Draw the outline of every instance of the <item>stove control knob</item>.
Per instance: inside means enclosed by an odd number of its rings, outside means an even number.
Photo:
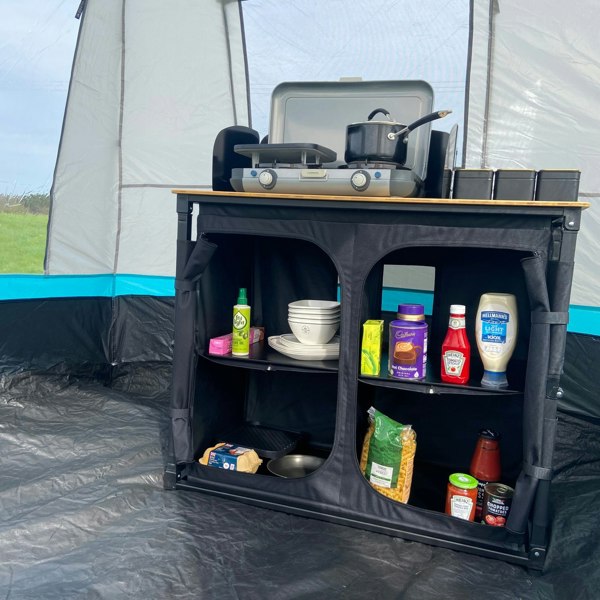
[[[351,184],[354,189],[358,191],[362,191],[366,190],[369,186],[370,182],[370,174],[366,171],[362,170],[358,170],[353,173],[350,180]]]
[[[277,178],[276,172],[271,169],[265,169],[259,174],[258,179],[261,186],[265,189],[271,189],[275,186]]]

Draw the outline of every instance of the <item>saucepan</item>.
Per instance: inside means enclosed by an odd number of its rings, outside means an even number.
[[[365,162],[392,162],[401,166],[405,164],[407,156],[407,146],[409,133],[418,127],[437,119],[445,117],[453,111],[445,110],[430,113],[407,125],[395,121],[387,110],[383,108],[377,108],[368,115],[367,121],[354,123],[347,126],[345,157],[346,163]],[[379,113],[383,114],[388,120],[372,120]]]

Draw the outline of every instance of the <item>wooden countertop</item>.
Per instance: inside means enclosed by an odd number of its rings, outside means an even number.
[[[319,201],[368,202],[387,204],[427,204],[472,206],[517,206],[578,208],[585,209],[591,206],[590,202],[576,202],[511,200],[465,199],[421,198],[387,197],[319,195],[269,193],[230,192],[194,189],[173,189],[171,193],[178,194],[218,197],[253,198],[272,198]]]

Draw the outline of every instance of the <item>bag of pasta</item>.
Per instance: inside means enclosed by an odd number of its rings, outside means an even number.
[[[393,420],[372,407],[368,411],[370,425],[366,433],[362,450],[360,468],[369,483],[380,493],[398,502],[407,503],[409,498],[412,479],[414,459],[416,448],[416,434],[410,425],[404,425]]]

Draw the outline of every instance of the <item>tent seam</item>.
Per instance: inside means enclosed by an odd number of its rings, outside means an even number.
[[[484,169],[487,165],[488,143],[488,134],[491,97],[491,85],[493,74],[493,58],[492,58],[494,46],[494,27],[495,25],[494,14],[496,6],[496,0],[490,0],[489,5],[488,36],[486,86],[483,125],[482,146],[480,162],[480,167]]]
[[[238,124],[236,100],[233,82],[234,78],[231,49],[230,35],[225,6],[223,3],[221,12],[222,14],[223,23],[226,39],[226,46],[229,75],[229,83],[230,93],[232,101],[233,121],[236,126]]]
[[[124,108],[124,91],[125,69],[125,20],[126,4],[127,0],[122,0],[121,23],[121,74],[120,84],[121,88],[120,93],[119,119],[118,140],[118,180],[117,203],[117,224],[113,270],[113,275],[117,272],[120,244],[122,213],[123,166],[122,143]]]
[[[248,119],[248,127],[252,128],[252,119],[250,93],[250,79],[248,59],[246,40],[244,19],[243,16],[243,9],[242,2],[238,1],[239,16],[240,20],[241,34],[243,53],[246,88],[246,99]]]
[[[464,129],[461,166],[466,165],[467,149],[467,145],[469,133],[469,118],[470,96],[471,71],[472,67],[473,53],[474,25],[474,0],[470,0],[469,7],[469,35],[467,61],[466,69],[465,84],[464,115],[464,119],[463,123]]]

